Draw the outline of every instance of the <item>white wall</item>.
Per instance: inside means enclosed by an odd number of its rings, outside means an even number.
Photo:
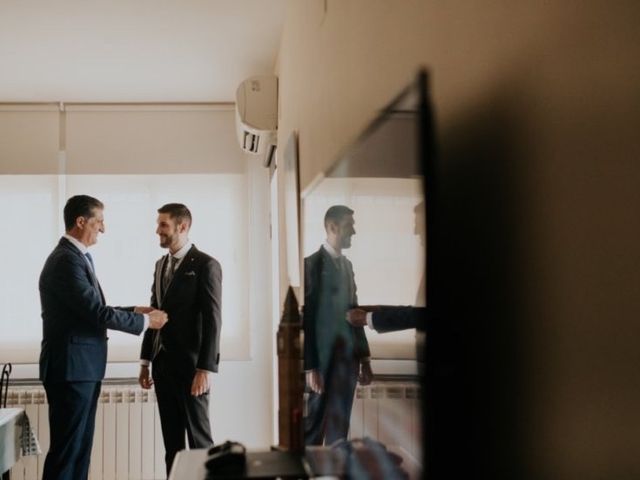
[[[214,376],[211,416],[213,427],[214,441],[219,442],[229,439],[239,441],[251,448],[266,448],[273,443],[274,436],[272,418],[275,413],[273,401],[273,380],[272,359],[275,354],[271,312],[271,247],[269,239],[269,195],[268,170],[262,167],[257,158],[249,158],[247,166],[247,180],[249,184],[250,225],[248,254],[251,267],[249,284],[246,291],[249,296],[250,336],[251,359],[246,361],[231,361],[221,363],[219,375]]]

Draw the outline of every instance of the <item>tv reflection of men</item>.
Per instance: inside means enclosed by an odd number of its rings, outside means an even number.
[[[371,307],[357,308],[351,309],[347,312],[346,319],[352,326],[359,327],[368,327],[375,330],[379,333],[384,333],[416,328],[420,329],[424,328],[427,311],[427,307],[401,306],[373,306]]]
[[[425,277],[423,273],[416,297],[416,306],[385,306],[381,305],[352,308],[346,314],[347,321],[354,327],[368,327],[382,333],[416,328],[423,331],[426,326],[427,309],[425,305]],[[414,207],[414,234],[418,236],[423,249],[426,245],[425,210],[425,204],[423,200]]]
[[[304,329],[304,364],[306,380],[307,412],[304,421],[305,445],[315,445],[330,444],[340,439],[347,439],[351,410],[357,381],[364,385],[371,383],[372,376],[369,347],[363,328],[350,326],[345,317],[347,310],[357,305],[356,286],[351,262],[342,254],[342,250],[351,247],[351,237],[355,234],[353,210],[345,206],[337,205],[327,209],[324,220],[326,241],[319,250],[305,259],[305,299],[303,323]]]

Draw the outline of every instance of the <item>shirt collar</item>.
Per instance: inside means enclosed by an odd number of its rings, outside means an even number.
[[[70,235],[65,233],[62,237],[66,239],[70,242],[84,255],[89,252],[87,246],[82,243],[75,238]]]
[[[335,260],[336,260],[343,256],[335,250],[326,240],[323,244],[323,248],[328,252],[331,257]]]
[[[192,244],[189,240],[185,245],[174,254],[172,256],[177,259],[180,260],[185,257],[188,252],[191,248]]]

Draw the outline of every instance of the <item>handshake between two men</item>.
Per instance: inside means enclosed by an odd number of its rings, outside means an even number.
[[[68,199],[64,209],[65,234],[46,260],[39,281],[43,326],[43,337],[40,358],[40,376],[46,391],[49,408],[50,446],[43,469],[43,479],[87,479],[91,454],[96,407],[106,370],[108,329],[137,335],[144,332],[140,354],[140,383],[143,388],[155,388],[166,454],[165,461],[168,475],[176,453],[185,448],[187,435],[190,448],[204,448],[212,445],[209,416],[209,374],[218,371],[221,322],[221,268],[218,261],[196,248],[188,238],[192,215],[185,205],[178,203],[165,204],[158,209],[156,233],[161,247],[169,251],[155,263],[150,305],[124,308],[108,306],[98,280],[96,267],[89,248],[97,243],[99,235],[105,232],[104,203],[89,195],[77,195]],[[173,323],[165,328],[170,315]]]
[[[380,333],[390,332],[416,328],[420,330],[426,329],[427,307],[408,306],[371,305],[369,306],[358,306],[347,311],[346,315],[346,319],[348,323],[355,327],[368,327]]]
[[[133,312],[143,314],[148,316],[148,329],[159,330],[168,322],[168,317],[167,313],[161,310],[156,309],[152,307],[144,306],[135,306]]]

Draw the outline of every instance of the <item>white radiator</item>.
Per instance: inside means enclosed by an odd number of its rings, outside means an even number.
[[[165,478],[164,449],[156,404],[155,393],[132,386],[103,386],[96,414],[96,422],[89,477],[90,480],[129,480]],[[17,406],[25,409],[42,448],[43,454],[39,456],[23,457],[11,470],[11,480],[38,480],[42,478],[42,470],[49,443],[48,407],[44,390],[40,387],[12,387],[9,392],[6,406]]]
[[[409,474],[410,478],[421,478],[420,472],[422,450],[420,386],[416,383],[403,383],[395,381],[379,381],[367,386],[357,386],[356,393],[351,417],[349,438],[359,438],[368,437],[379,441],[397,453],[402,453],[405,468]]]
[[[90,480],[143,480],[165,478],[164,451],[155,394],[132,385],[128,386],[103,386],[96,414],[96,424],[89,476]],[[377,382],[367,387],[357,386],[353,408],[349,436],[353,438],[369,437],[378,440],[396,451],[400,448],[409,455],[402,455],[411,478],[419,478],[419,468],[421,452],[421,420],[420,389],[416,383],[389,382]],[[48,406],[44,389],[36,387],[12,387],[9,392],[7,406],[17,406],[25,408],[44,453],[39,456],[23,457],[11,470],[12,480],[41,480],[44,460],[49,444]]]

